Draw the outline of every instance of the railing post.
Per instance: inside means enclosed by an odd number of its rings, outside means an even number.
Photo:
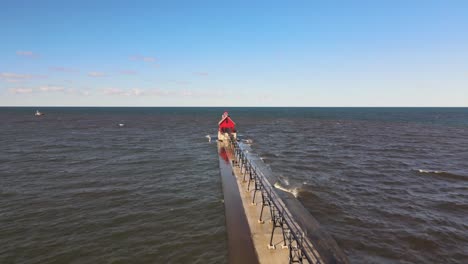
[[[267,196],[266,194],[265,196],[265,191],[263,188],[261,192],[262,196],[262,205],[260,215],[258,222],[263,224],[264,222],[262,218],[263,216],[263,211],[265,206],[269,206],[270,208],[271,204]]]
[[[272,223],[273,222],[271,235],[270,240],[270,242],[268,246],[269,249],[275,249],[275,246],[273,244],[273,239],[274,233],[276,226],[275,221],[276,221],[275,219],[276,217],[273,212],[272,215],[273,215],[272,219]],[[274,209],[272,210],[275,211],[275,207],[274,206],[270,209]]]

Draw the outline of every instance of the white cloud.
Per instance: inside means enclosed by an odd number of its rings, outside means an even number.
[[[20,51],[22,50],[18,51],[15,53],[19,56],[25,57],[36,58],[40,56],[40,55],[31,51]]]
[[[79,72],[79,70],[72,68],[57,66],[59,67],[50,67],[50,70],[60,72]]]
[[[128,89],[111,88],[107,88],[102,90],[105,95],[110,95],[129,96],[138,96],[149,95],[145,93],[147,92],[146,91],[138,88]]]
[[[67,88],[65,92],[69,94],[73,95],[88,96],[92,94],[87,90],[82,90],[71,88],[68,89]]]
[[[182,90],[173,90],[151,89],[146,89],[134,88],[130,89],[112,88],[101,89],[102,94],[112,96],[119,96],[136,97],[140,96],[165,97],[172,97],[176,98],[185,97],[191,97],[195,98],[202,97],[215,97],[219,96],[219,93],[207,91],[203,90],[204,91]]]
[[[124,95],[125,93],[125,91],[121,89],[117,88],[104,88],[106,89],[102,89],[103,94],[108,95]]]
[[[10,93],[17,94],[31,94],[33,91],[33,89],[29,88],[10,88],[9,91]]]
[[[121,74],[126,75],[133,75],[137,74],[137,72],[132,70],[124,70],[120,71]]]
[[[145,89],[135,88],[130,89],[110,88],[104,88],[106,89],[101,89],[101,90],[104,95],[119,96],[156,96],[164,94],[162,93],[158,90]]]
[[[180,92],[180,95],[185,97],[189,97],[193,96],[193,92],[188,90],[184,90]]]
[[[13,79],[6,79],[3,81],[10,83],[17,83],[22,81],[23,80]]]
[[[92,71],[94,72],[90,72],[89,71],[88,76],[93,77],[102,77],[106,76],[106,74],[102,72],[98,72]]]
[[[133,95],[137,96],[144,95],[144,91],[140,89],[136,88],[130,90],[130,94]]]
[[[207,72],[194,72],[195,75],[203,76],[207,76],[210,74]]]
[[[38,88],[39,91],[44,92],[62,92],[66,89],[64,87],[60,86],[53,86],[47,85],[49,86],[42,86]]]
[[[186,85],[190,84],[190,82],[182,80],[173,80],[170,82],[180,85]]]
[[[10,88],[8,91],[13,94],[22,94],[43,93],[61,93],[71,95],[87,96],[91,95],[90,91],[72,88],[67,88],[62,86],[46,85],[45,86],[41,86],[33,88],[26,88],[22,87],[16,88]],[[136,90],[134,93],[138,93]]]
[[[133,55],[135,56],[130,56],[129,59],[135,61],[141,61],[153,63],[157,61],[157,58],[155,57],[149,56]]]
[[[0,79],[11,80],[22,80],[29,79],[33,78],[33,75],[25,74],[21,74],[5,72],[1,72],[0,75]]]
[[[156,58],[152,57],[144,57],[142,58],[143,60],[144,61],[148,62],[152,62],[156,61]]]
[[[10,83],[17,83],[30,80],[32,79],[36,79],[47,78],[47,76],[40,75],[22,74],[7,72],[0,72],[0,80],[3,81]]]

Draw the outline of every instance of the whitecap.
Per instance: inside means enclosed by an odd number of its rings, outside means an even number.
[[[275,188],[292,194],[295,198],[297,198],[299,194],[299,189],[297,187],[291,188],[287,188],[283,186],[282,186],[280,182],[276,182],[274,185]]]
[[[437,174],[444,173],[446,172],[434,170],[427,170],[419,169],[417,170],[421,173],[435,173]]]

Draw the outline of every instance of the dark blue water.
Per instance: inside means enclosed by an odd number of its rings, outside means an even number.
[[[223,263],[227,261],[227,241],[216,145],[207,141],[206,134],[215,135],[217,122],[223,110],[229,110],[241,134],[252,141],[252,147],[282,180],[284,186],[296,192],[300,201],[331,234],[354,263],[466,263],[468,256],[468,108],[40,108],[47,115],[34,117],[35,108],[0,108],[0,146],[0,263],[129,263]]]

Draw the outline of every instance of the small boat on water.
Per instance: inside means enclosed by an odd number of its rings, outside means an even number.
[[[218,131],[218,140],[223,141],[228,141],[231,139],[231,135],[235,140],[237,137],[237,132],[235,127],[235,123],[230,117],[228,113],[229,112],[224,112],[221,119],[218,123],[219,128]]]
[[[43,113],[38,110],[36,110],[35,116],[42,116],[45,114]]]

